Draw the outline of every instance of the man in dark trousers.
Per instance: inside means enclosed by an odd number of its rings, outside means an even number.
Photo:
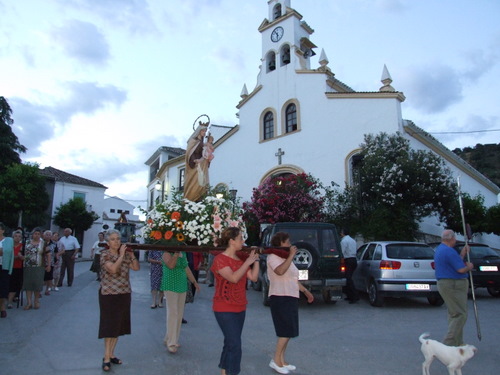
[[[341,237],[341,247],[344,258],[346,269],[346,283],[345,292],[348,300],[350,304],[356,303],[359,299],[359,295],[353,284],[352,277],[354,272],[357,267],[356,250],[356,243],[354,239],[350,237],[348,228],[342,228],[340,235]]]
[[[75,260],[80,249],[80,245],[78,241],[75,237],[71,235],[72,231],[69,227],[64,230],[64,236],[60,238],[60,242],[64,245],[64,249],[65,251],[62,256],[62,260],[61,267],[59,283],[58,287],[62,286],[65,275],[67,268],[67,284],[70,288],[73,282],[74,276],[74,272]]]

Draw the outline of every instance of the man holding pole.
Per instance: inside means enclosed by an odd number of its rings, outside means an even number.
[[[464,256],[471,250],[466,243],[459,255],[454,248],[456,241],[455,233],[451,230],[445,230],[442,234],[442,243],[435,249],[435,271],[437,282],[438,291],[445,302],[448,310],[448,331],[443,341],[444,344],[450,346],[459,346],[464,345],[463,336],[463,328],[466,322],[468,309],[467,305],[468,291],[469,286],[468,277],[468,272],[473,269],[473,264],[469,262],[464,262]]]

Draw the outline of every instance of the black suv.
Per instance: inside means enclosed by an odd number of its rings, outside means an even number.
[[[500,297],[500,254],[487,245],[483,244],[468,242],[471,249],[469,254],[471,263],[475,264],[472,272],[474,288],[485,287],[491,296]],[[455,249],[459,254],[465,243],[457,241]],[[429,245],[435,248],[440,244],[438,243],[433,243]]]
[[[289,234],[291,243],[299,248],[294,258],[294,263],[299,270],[299,281],[312,292],[321,292],[325,303],[333,303],[342,298],[342,287],[346,285],[344,261],[340,246],[340,242],[336,227],[332,224],[313,222],[304,223],[277,223],[267,226],[262,233],[261,247],[271,247],[271,239],[276,232],[285,232]],[[266,261],[267,255],[263,254],[260,258],[260,267],[259,282],[253,288],[262,290],[263,300],[264,305],[268,305],[268,297],[269,281],[267,275],[267,265]]]

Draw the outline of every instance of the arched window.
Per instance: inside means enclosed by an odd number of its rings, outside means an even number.
[[[360,174],[363,161],[363,157],[357,149],[348,158],[348,163],[347,167],[348,173],[348,185],[351,186],[359,185],[360,183],[361,176]]]
[[[290,46],[287,44],[283,46],[280,52],[281,60],[281,66],[286,65],[290,63]]]
[[[274,118],[273,113],[270,111],[265,114],[264,118],[263,127],[263,139],[265,140],[270,139],[274,137]]]
[[[268,53],[267,58],[267,72],[270,72],[275,70],[276,68],[276,54],[272,51]]]
[[[280,17],[281,17],[282,13],[282,9],[281,4],[277,4],[274,8],[273,15],[274,15],[274,19],[276,19]]]
[[[286,133],[289,133],[297,130],[297,113],[296,106],[293,102],[286,107],[285,116],[286,114]]]

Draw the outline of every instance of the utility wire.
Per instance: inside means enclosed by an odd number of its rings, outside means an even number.
[[[480,133],[495,132],[500,131],[500,129],[493,129],[489,130],[485,130],[467,131],[459,131],[441,132],[427,132],[430,134],[463,134]]]

